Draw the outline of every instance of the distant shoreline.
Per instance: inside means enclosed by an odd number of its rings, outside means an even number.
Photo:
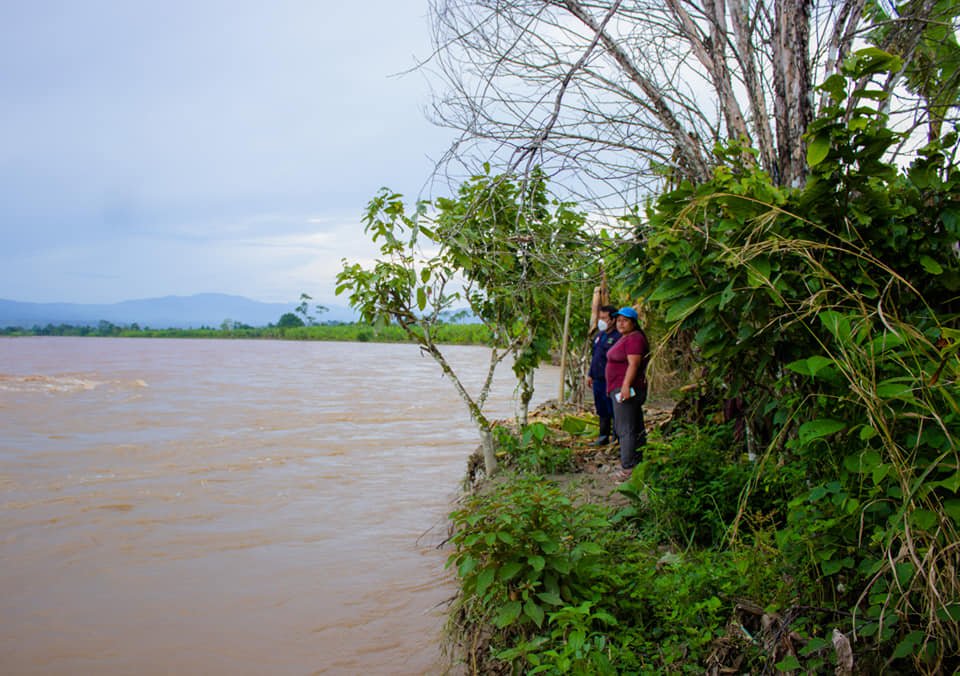
[[[399,327],[390,325],[377,327],[362,323],[341,323],[325,325],[290,327],[252,327],[243,325],[217,329],[213,328],[183,329],[179,328],[157,329],[113,325],[107,321],[95,326],[51,325],[26,329],[22,327],[7,327],[0,330],[0,337],[48,336],[104,337],[159,338],[242,339],[259,339],[319,341],[400,343],[414,343]],[[436,342],[446,344],[482,345],[490,344],[490,331],[482,324],[440,324],[433,329],[433,336]]]

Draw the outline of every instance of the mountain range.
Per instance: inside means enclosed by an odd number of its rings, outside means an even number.
[[[239,296],[213,293],[205,293],[188,296],[172,296],[126,301],[110,304],[34,303],[0,299],[0,327],[24,327],[55,325],[97,325],[101,320],[125,327],[135,323],[144,329],[220,327],[225,320],[257,327],[276,324],[284,313],[293,312],[299,303],[265,303]],[[333,321],[351,322],[356,320],[356,314],[351,309],[341,306],[332,306],[324,313],[311,312],[318,322]]]

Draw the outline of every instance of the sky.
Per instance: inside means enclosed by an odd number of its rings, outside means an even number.
[[[332,294],[342,258],[365,261],[375,252],[359,223],[364,206],[382,185],[414,198],[424,189],[435,163],[452,141],[454,132],[436,127],[427,119],[431,84],[424,70],[397,76],[431,54],[428,0],[39,0],[3,0],[0,11],[0,298],[31,302],[113,303],[124,300],[201,293],[229,293],[267,302],[290,302],[307,292],[319,303],[347,304]]]

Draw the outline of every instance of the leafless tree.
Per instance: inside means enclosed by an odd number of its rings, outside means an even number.
[[[715,143],[738,140],[756,153],[758,163],[781,185],[801,185],[806,171],[803,135],[816,109],[814,84],[833,74],[870,27],[864,11],[867,0],[488,0],[430,0],[436,51],[427,65],[441,80],[432,110],[436,122],[461,131],[460,140],[445,159],[449,172],[472,172],[486,160],[520,172],[535,164],[563,177],[563,184],[578,198],[602,206],[636,204],[665,181],[708,179],[715,161]],[[932,11],[933,1],[917,4],[917,12]]]

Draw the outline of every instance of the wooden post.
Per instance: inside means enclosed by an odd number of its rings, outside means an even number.
[[[564,400],[566,358],[567,354],[569,337],[569,329],[572,301],[572,288],[568,290],[564,321],[560,365],[561,376],[559,385],[558,404],[562,404]]]

